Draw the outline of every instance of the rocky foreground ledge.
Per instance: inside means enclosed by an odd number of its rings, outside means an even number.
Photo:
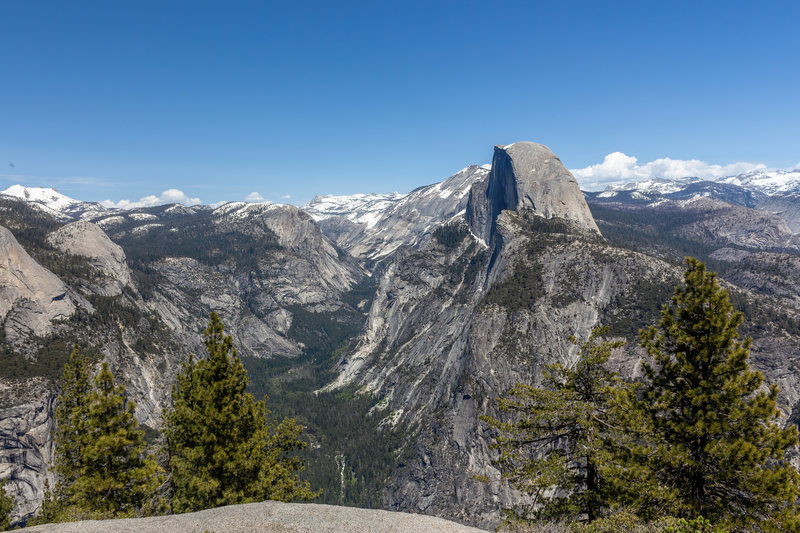
[[[266,502],[229,506],[192,513],[144,518],[78,522],[38,526],[23,529],[32,532],[95,533],[190,533],[250,533],[410,533],[426,532],[457,533],[475,533],[485,531],[439,518],[415,514],[315,504],[290,504],[270,501]]]

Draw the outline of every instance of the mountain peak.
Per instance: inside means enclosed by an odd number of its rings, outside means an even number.
[[[0,198],[7,198],[27,203],[62,221],[75,220],[82,218],[88,218],[95,215],[109,212],[109,209],[105,208],[99,204],[77,200],[63,194],[54,188],[34,187],[27,187],[17,183],[0,192]]]
[[[40,203],[57,210],[80,202],[62,194],[53,188],[31,187],[26,187],[20,184],[15,184],[0,192],[0,195],[14,197],[29,202]]]
[[[576,180],[549,148],[535,142],[517,142],[512,144],[495,146],[492,167],[487,179],[475,184],[472,189],[469,206],[467,210],[470,226],[473,233],[487,243],[491,240],[496,219],[502,210],[530,209],[536,214],[545,218],[558,217],[573,221],[592,232],[600,233]]]

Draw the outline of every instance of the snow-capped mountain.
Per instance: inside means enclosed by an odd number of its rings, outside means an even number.
[[[739,186],[749,190],[760,192],[767,195],[781,195],[796,194],[800,193],[800,169],[792,170],[757,170],[735,176],[728,177],[716,180],[720,182]]]
[[[0,192],[0,198],[6,198],[23,201],[33,205],[62,221],[93,218],[111,211],[98,203],[77,200],[62,194],[53,188],[27,187],[18,184],[11,186]]]
[[[690,184],[702,181],[702,178],[692,177],[683,178],[672,180],[661,178],[653,178],[648,180],[618,184],[611,184],[599,195],[602,197],[610,197],[615,195],[610,193],[623,191],[638,192],[644,194],[670,194],[682,190]]]
[[[744,190],[770,196],[800,194],[800,169],[789,170],[759,169],[742,174],[720,178],[706,179],[695,177],[687,177],[676,179],[653,178],[648,180],[610,185],[598,196],[603,197],[613,197],[614,193],[626,191],[637,192],[650,195],[654,194],[667,195],[683,191],[693,184],[701,182],[713,182],[740,187]]]
[[[437,225],[463,215],[472,185],[488,175],[489,169],[472,164],[441,182],[418,188],[405,195],[399,193],[327,197],[317,197],[303,208],[316,219],[327,236],[355,257],[370,260],[378,260],[388,255],[401,246],[411,244],[421,239],[434,230]]]
[[[793,233],[800,233],[800,169],[788,170],[761,169],[737,175],[709,180],[693,177],[670,180],[657,178],[643,181],[611,185],[601,192],[589,192],[585,193],[593,204],[605,203],[655,206],[669,202],[688,203],[704,198],[709,198],[744,207],[752,208],[778,216],[784,220]]]
[[[396,192],[383,194],[326,195],[317,195],[307,204],[301,208],[307,212],[317,221],[322,221],[334,216],[340,216],[358,224],[366,224],[368,228],[374,226],[380,215],[407,195]]]

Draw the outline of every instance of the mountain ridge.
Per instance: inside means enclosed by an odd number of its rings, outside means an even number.
[[[680,279],[682,257],[695,254],[719,272],[747,319],[744,334],[754,337],[753,365],[781,387],[780,406],[785,420],[800,410],[800,376],[791,369],[800,364],[800,287],[781,273],[800,271],[798,240],[787,220],[761,207],[765,197],[730,183],[691,181],[668,193],[635,189],[586,195],[552,152],[532,142],[497,147],[498,167],[469,166],[444,180],[401,195],[363,195],[351,206],[341,197],[316,212],[286,205],[231,202],[215,207],[174,204],[128,210],[110,209],[84,219],[78,210],[61,219],[29,199],[0,196],[0,220],[31,259],[58,279],[76,311],[49,323],[46,338],[8,329],[14,320],[3,323],[0,430],[11,488],[22,500],[15,517],[31,516],[38,506],[52,448],[49,432],[58,355],[74,342],[84,343],[95,361],[108,361],[137,404],[136,416],[155,435],[175,370],[189,352],[202,353],[200,333],[209,310],[221,314],[258,387],[257,396],[268,394],[281,414],[298,417],[310,428],[306,458],[334,502],[353,502],[347,490],[375,491],[371,505],[443,516],[487,528],[498,524],[501,509],[526,498],[499,478],[490,444],[492,436],[476,416],[493,413],[495,397],[516,381],[536,383],[547,363],[571,361],[575,354],[568,336],[585,337],[595,324],[609,324],[613,337],[629,339],[629,346],[613,355],[613,366],[634,377],[643,355],[635,343],[637,329],[654,321]],[[370,445],[386,464],[371,473],[360,470],[367,463],[327,436],[306,410],[328,405],[351,410],[356,395],[368,425],[351,427],[371,432]],[[26,309],[24,300],[8,297],[9,316]]]

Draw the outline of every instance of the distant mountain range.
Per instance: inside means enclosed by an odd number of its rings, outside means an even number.
[[[585,337],[596,324],[608,324],[612,336],[629,342],[611,361],[626,376],[638,375],[642,353],[636,342],[638,328],[654,323],[680,278],[683,256],[697,256],[717,272],[746,318],[742,333],[753,338],[753,366],[782,388],[778,403],[786,425],[800,418],[800,171],[758,171],[711,181],[694,178],[637,182],[586,194],[556,156],[544,146],[525,142],[496,147],[492,167],[469,166],[440,182],[401,193],[316,197],[305,206],[232,202],[213,207],[175,204],[125,210],[72,199],[53,189],[13,186],[0,193],[0,458],[11,478],[8,488],[19,498],[15,518],[32,517],[41,501],[50,460],[54,382],[72,343],[79,342],[95,361],[107,361],[137,404],[136,416],[154,439],[175,373],[189,353],[203,353],[201,334],[210,310],[219,312],[248,368],[254,395],[268,394],[272,412],[295,417],[308,429],[308,480],[325,491],[320,502],[371,506],[436,515],[487,528],[498,524],[502,509],[526,499],[501,478],[492,462],[491,433],[477,416],[496,413],[495,398],[518,381],[536,383],[548,363],[570,363],[576,354],[569,335]]]
[[[656,178],[610,185],[604,191],[586,193],[595,198],[600,198],[639,201],[656,201],[662,198],[680,199],[684,200],[703,197],[715,197],[753,208],[767,196],[792,197],[800,194],[800,169],[788,170],[763,169],[711,180],[691,176],[675,179]],[[410,193],[361,193],[350,195],[317,195],[308,203],[301,207],[318,222],[337,218],[347,220],[368,230],[376,226],[385,214],[413,198],[416,202],[423,196],[438,197],[446,200],[451,194],[462,200],[468,194],[472,178],[489,172],[488,165],[481,166],[473,165],[458,172],[447,181],[416,189]],[[77,200],[62,194],[53,188],[29,187],[17,184],[0,191],[0,196],[28,202],[60,220],[90,219],[114,213],[136,212],[148,208],[136,208],[129,210],[105,207],[99,203]],[[459,179],[464,186],[457,190],[458,184]],[[209,206],[196,206],[195,209],[205,209]],[[239,204],[243,202],[229,202]]]

